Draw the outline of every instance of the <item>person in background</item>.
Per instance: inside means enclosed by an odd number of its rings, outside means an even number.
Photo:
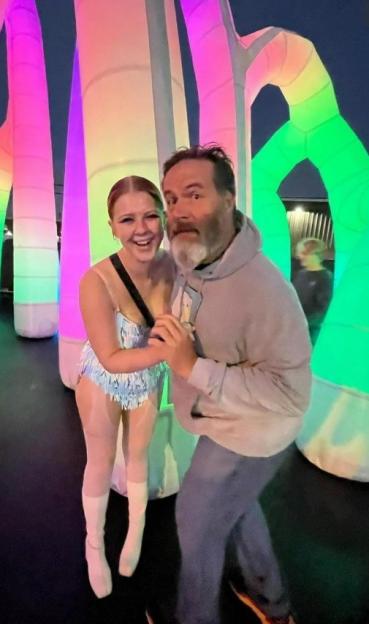
[[[99,262],[90,268],[81,280],[80,291],[80,305],[88,339],[82,351],[79,381],[76,390],[76,400],[83,428],[87,453],[87,462],[83,479],[82,498],[87,534],[85,548],[90,585],[98,598],[106,597],[112,590],[111,572],[105,556],[104,527],[117,441],[118,427],[123,419],[123,450],[126,466],[127,491],[129,514],[129,526],[119,563],[119,573],[125,576],[132,576],[140,555],[148,493],[148,451],[157,412],[157,389],[163,366],[160,346],[152,347],[147,345],[149,328],[114,266],[112,260],[124,266],[154,318],[168,309],[173,280],[173,264],[167,253],[159,250],[163,235],[163,206],[159,190],[147,179],[137,176],[120,179],[112,188],[108,197],[109,222],[114,236],[122,243],[118,253]]]
[[[315,238],[306,238],[299,241],[296,247],[296,254],[303,268],[296,275],[293,280],[293,284],[295,288],[307,319],[310,337],[313,346],[317,339],[332,296],[332,273],[324,267],[323,260],[326,247],[322,240]]]
[[[183,427],[200,436],[192,461],[177,498],[176,514],[181,556],[181,565],[178,593],[177,618],[180,624],[220,624],[220,588],[228,546],[234,550],[243,579],[243,588],[234,588],[240,599],[258,613],[262,622],[274,624],[293,624],[294,619],[259,500],[262,491],[275,474],[286,456],[286,450],[298,434],[309,401],[311,381],[310,362],[310,344],[305,319],[293,287],[262,253],[260,235],[253,222],[236,209],[235,179],[230,159],[219,145],[208,145],[179,150],[165,163],[162,187],[166,204],[168,237],[178,272],[172,297],[172,313],[158,316],[149,343],[158,346],[164,340],[165,358],[172,370],[175,413]]]

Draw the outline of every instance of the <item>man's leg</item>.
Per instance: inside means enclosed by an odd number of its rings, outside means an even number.
[[[177,500],[176,514],[179,540],[181,552],[181,565],[178,595],[178,619],[181,624],[217,624],[219,620],[219,596],[227,542],[233,528],[245,509],[245,498],[242,485],[243,475],[243,466],[245,458],[220,446],[203,436],[199,441],[189,470],[186,475]]]
[[[187,473],[177,498],[176,515],[179,541],[181,552],[181,566],[178,593],[178,619],[181,624],[217,624],[219,620],[219,591],[223,571],[225,552],[225,545],[234,520],[224,498],[223,490],[232,479],[238,456],[225,450],[205,437],[201,437],[194,454],[191,466]]]
[[[290,610],[288,595],[280,574],[279,566],[274,553],[268,528],[261,507],[257,501],[254,506],[240,518],[232,533],[231,540],[231,545],[235,553],[247,594],[265,614],[274,617],[281,617],[287,615]]]
[[[243,457],[216,444],[206,437],[201,437],[193,458],[192,464],[186,476],[177,501],[177,526],[182,558],[179,586],[178,607],[178,616],[181,624],[217,624],[219,620],[219,593],[223,571],[226,547],[232,532],[240,518],[253,509],[262,490],[275,473],[284,458],[284,452],[270,458]],[[266,528],[267,539],[269,534]]]

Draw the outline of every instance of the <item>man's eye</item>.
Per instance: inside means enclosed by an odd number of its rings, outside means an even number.
[[[157,219],[159,218],[159,214],[155,213],[154,213],[147,215],[147,218],[150,219]]]
[[[201,198],[200,197],[200,194],[199,193],[194,191],[192,194],[192,198],[197,199]]]

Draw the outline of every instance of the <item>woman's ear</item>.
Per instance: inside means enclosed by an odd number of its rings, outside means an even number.
[[[113,225],[111,219],[109,219],[108,222],[108,224],[112,232],[112,235],[115,240],[116,237],[114,231]]]

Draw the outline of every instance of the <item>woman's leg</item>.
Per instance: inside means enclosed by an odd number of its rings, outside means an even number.
[[[124,415],[123,448],[126,465],[128,506],[129,510],[129,525],[127,534],[120,558],[119,565],[119,573],[125,576],[131,576],[135,570],[139,559],[145,522],[145,514],[148,497],[148,449],[152,435],[157,411],[157,395],[152,395],[139,407],[129,411]]]
[[[109,494],[112,470],[115,457],[117,433],[121,415],[121,406],[113,401],[94,383],[88,377],[82,377],[76,388],[76,399],[84,433],[87,455],[87,462],[84,474],[82,493],[82,500],[86,523],[86,555],[90,585],[98,598],[104,597],[111,593],[112,589],[111,573],[105,557],[104,536],[105,517]]]

